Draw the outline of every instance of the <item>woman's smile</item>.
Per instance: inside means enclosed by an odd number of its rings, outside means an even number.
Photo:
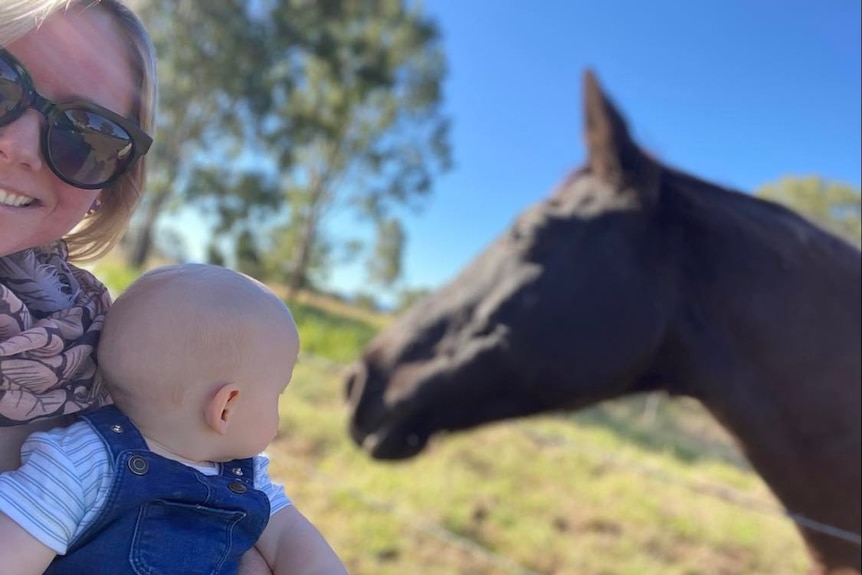
[[[23,207],[31,205],[35,200],[30,197],[0,188],[0,206]]]

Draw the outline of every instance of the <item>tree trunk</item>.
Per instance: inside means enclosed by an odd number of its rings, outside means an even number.
[[[325,192],[326,180],[316,171],[312,174],[310,185],[311,192],[308,213],[304,222],[300,241],[297,252],[288,280],[288,299],[295,299],[299,291],[307,285],[307,274],[313,248],[317,240],[318,225],[323,206],[322,198]]]
[[[316,238],[316,222],[313,215],[306,220],[297,254],[288,279],[288,298],[293,300],[297,296],[299,291],[306,286],[307,280],[307,270],[311,254],[311,250]]]
[[[153,244],[153,239],[154,227],[164,205],[171,196],[167,193],[153,193],[151,200],[144,208],[144,214],[133,240],[132,248],[127,257],[127,264],[136,270],[142,268],[150,254]]]

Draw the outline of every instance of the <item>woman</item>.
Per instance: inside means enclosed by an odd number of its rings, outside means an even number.
[[[70,265],[68,259],[94,259],[110,250],[124,231],[143,188],[146,154],[154,119],[156,96],[154,52],[146,33],[136,17],[116,1],[104,1],[94,10],[79,10],[91,1],[32,0],[25,2],[5,2],[0,17],[0,177],[0,323],[0,470],[17,467],[19,446],[28,433],[63,423],[56,418],[105,402],[105,396],[93,381],[94,365],[92,353],[109,299],[106,289],[88,273]],[[78,102],[52,108],[46,101]]]
[[[152,141],[157,90],[154,50],[142,23],[118,0],[0,0],[0,471],[19,467],[21,443],[32,432],[67,424],[69,415],[110,401],[96,380],[93,353],[110,299],[106,289],[92,275],[68,262],[94,259],[111,250],[125,229],[144,187],[145,155]],[[247,555],[240,572],[246,575],[270,574],[270,570],[258,553]]]

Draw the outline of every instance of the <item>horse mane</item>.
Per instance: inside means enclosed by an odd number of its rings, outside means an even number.
[[[713,184],[681,171],[665,167],[662,182],[664,203],[678,214],[683,211],[708,233],[715,233],[726,240],[746,243],[747,248],[737,254],[762,255],[772,254],[785,268],[803,260],[821,267],[824,260],[834,262],[847,258],[858,266],[859,250],[791,210],[779,204],[742,192]]]

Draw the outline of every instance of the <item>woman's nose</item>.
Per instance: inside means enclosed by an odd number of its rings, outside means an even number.
[[[42,158],[40,146],[41,118],[40,114],[34,110],[27,110],[21,117],[7,125],[0,127],[0,164],[7,168],[17,166],[34,171],[39,170],[42,166]]]

